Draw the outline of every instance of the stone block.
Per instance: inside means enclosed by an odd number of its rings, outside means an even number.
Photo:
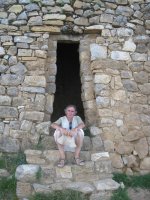
[[[143,85],[139,85],[139,88],[142,94],[149,95],[150,93],[150,83],[144,83]]]
[[[24,84],[27,86],[38,87],[46,87],[46,78],[43,76],[25,76]]]
[[[97,44],[92,44],[90,45],[91,57],[91,61],[95,60],[96,59],[107,58],[107,47],[105,46],[101,46]]]
[[[66,189],[71,189],[72,190],[79,191],[85,194],[89,194],[93,192],[95,189],[96,188],[92,187],[94,186],[86,182],[75,182],[73,183],[67,183],[65,186]]]
[[[22,198],[31,196],[32,192],[33,188],[32,190],[32,187],[30,183],[18,182],[17,183],[16,191],[17,197]]]
[[[18,116],[18,110],[16,108],[7,106],[0,106],[0,118],[17,118]]]
[[[10,153],[14,153],[18,152],[20,148],[19,141],[15,139],[13,139],[9,137],[0,136],[0,151]]]
[[[73,176],[72,175],[71,166],[65,166],[62,168],[56,168],[56,177],[60,179],[64,178],[65,179],[72,179]]]
[[[127,142],[121,142],[115,145],[115,147],[116,152],[117,152],[122,155],[123,154],[128,155],[132,154],[131,153],[134,149],[133,145],[131,143]]]
[[[52,190],[51,191],[51,186],[50,185],[46,185],[35,183],[34,182],[33,187],[34,191],[37,193],[42,193],[47,194],[51,192]]]
[[[98,151],[103,150],[103,142],[100,136],[101,135],[97,135],[97,136],[91,138],[92,142],[93,150]]]
[[[113,153],[112,154],[111,152],[110,157],[112,164],[113,167],[118,169],[122,169],[124,166],[123,161],[121,157],[121,155]]]
[[[111,76],[110,75],[102,74],[96,74],[94,77],[94,83],[106,84],[110,83],[111,79]]]
[[[144,133],[142,131],[138,130],[131,130],[133,131],[129,131],[124,137],[124,141],[126,141],[130,142],[135,141],[143,137],[144,137]]]
[[[148,154],[149,152],[149,148],[148,143],[146,139],[147,138],[142,138],[136,142],[134,146],[135,146],[135,150],[137,153],[140,159],[141,159],[145,158]]]
[[[111,58],[114,60],[126,61],[130,61],[131,60],[129,52],[117,51],[112,51],[111,54]]]
[[[44,123],[39,123],[39,124],[35,126],[37,133],[41,135],[41,134],[48,135],[49,135],[49,131],[50,125],[52,123],[48,122],[42,122]]]
[[[140,169],[145,170],[150,170],[150,157],[146,157],[141,161],[140,165]]]
[[[11,104],[11,98],[8,96],[1,96],[0,94],[0,106],[10,106]]]
[[[22,164],[24,165],[19,165],[16,170],[15,175],[15,176],[18,181],[25,182],[35,182],[37,178],[36,175],[40,169],[39,165],[27,164]]]
[[[43,121],[44,117],[44,113],[43,112],[33,111],[29,112],[31,111],[26,111],[28,112],[21,112],[20,114],[20,118],[21,120],[36,121]]]
[[[45,107],[46,111],[48,111],[50,113],[54,112],[53,111],[53,105],[54,99],[54,95],[47,94],[46,97],[46,103]]]
[[[1,77],[0,83],[2,84],[0,85],[12,86],[16,86],[20,85],[23,81],[23,79],[24,77],[20,75],[12,74],[3,74]]]
[[[28,49],[18,49],[18,56],[20,56],[21,58],[21,56],[25,57],[32,56],[32,50]]]
[[[94,182],[94,184],[97,190],[100,191],[115,190],[119,188],[120,186],[120,184],[115,181],[111,179],[106,179],[102,180]]]

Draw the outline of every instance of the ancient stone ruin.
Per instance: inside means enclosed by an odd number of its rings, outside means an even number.
[[[16,176],[18,180],[17,193],[20,198],[26,197],[32,193],[33,187],[36,192],[62,188],[62,182],[66,181],[68,188],[80,189],[86,193],[96,191],[90,199],[95,199],[101,189],[99,179],[111,178],[111,163],[113,171],[124,172],[129,174],[150,172],[150,0],[0,0],[0,152],[15,153],[21,150],[25,151],[29,166],[18,166]],[[88,160],[85,170],[79,169],[75,166],[67,166],[62,171],[54,167],[58,154],[50,128],[51,121],[61,114],[66,103],[75,103],[79,109],[79,114],[85,119],[86,127],[92,137],[86,136],[83,148],[83,157]],[[45,186],[35,183],[35,175],[39,169],[40,165],[44,173],[48,175],[49,179],[43,178]],[[34,173],[27,176],[28,168]],[[96,181],[93,185],[88,185],[90,181]],[[42,150],[36,150],[40,143]],[[72,180],[80,183],[75,185]]]

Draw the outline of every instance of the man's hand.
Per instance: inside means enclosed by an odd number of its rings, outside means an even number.
[[[70,132],[70,136],[73,137],[77,132],[77,128],[73,128]]]

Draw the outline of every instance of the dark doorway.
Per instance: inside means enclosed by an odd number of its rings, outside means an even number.
[[[82,102],[81,97],[81,89],[80,72],[79,53],[78,51],[79,47],[79,43],[66,43],[58,42],[57,47],[57,65],[56,86],[56,90],[53,108],[53,112],[51,120],[53,122],[56,120],[60,117],[64,115],[64,109],[67,105],[72,104],[76,105],[77,107],[77,115],[79,115],[84,121],[84,111]]]

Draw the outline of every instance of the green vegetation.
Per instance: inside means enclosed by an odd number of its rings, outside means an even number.
[[[114,192],[112,197],[111,200],[131,200],[128,195],[127,190],[129,187],[132,188],[137,188],[150,189],[150,174],[143,175],[137,176],[129,176],[125,174],[119,174],[115,173],[113,178],[116,182],[121,183],[121,182],[123,183],[125,187],[124,189],[120,188]]]
[[[88,197],[87,197],[80,192],[75,191],[71,190],[66,190],[62,191],[55,191],[51,193],[47,194],[36,194],[30,198],[28,199],[31,200],[88,200]]]
[[[114,174],[114,178],[113,179],[118,182],[123,182],[126,187],[131,187],[133,188],[138,187],[148,189],[150,189],[150,174],[148,174],[137,176],[129,176],[125,174]]]
[[[91,137],[95,137],[93,136],[92,136],[89,128],[85,128],[84,131],[85,136]]]
[[[21,152],[20,152],[16,154],[8,154],[4,153],[0,154],[0,169],[5,169],[11,174],[7,177],[1,177],[0,180],[0,200],[18,200],[18,199],[16,195],[16,182],[17,184],[14,173],[15,175],[16,168],[18,165],[25,164],[26,162],[25,155]],[[124,183],[124,189],[120,188],[117,190],[113,192],[113,197],[112,195],[111,200],[131,200],[128,195],[127,189],[130,188],[137,188],[150,189],[150,174],[143,175],[139,176],[129,176],[125,174],[121,174],[115,173],[113,179],[119,183]],[[30,197],[29,200],[89,200],[89,196],[77,191],[69,190],[64,190],[62,191],[53,191],[52,193],[46,194],[36,194]],[[39,180],[40,179],[42,175],[41,168],[40,168],[36,175],[37,180]]]
[[[129,197],[126,189],[122,189],[120,188],[114,192],[112,198],[111,196],[111,200],[130,200],[130,198]]]
[[[42,176],[42,171],[41,166],[36,174],[36,179],[39,180],[40,180],[40,179]]]
[[[0,180],[0,200],[17,200],[16,193],[16,186],[15,171],[17,166],[22,164],[26,163],[25,156],[22,152],[20,152],[16,154],[1,154],[0,157],[0,169],[5,169],[9,172],[10,176],[6,177],[1,177]]]

